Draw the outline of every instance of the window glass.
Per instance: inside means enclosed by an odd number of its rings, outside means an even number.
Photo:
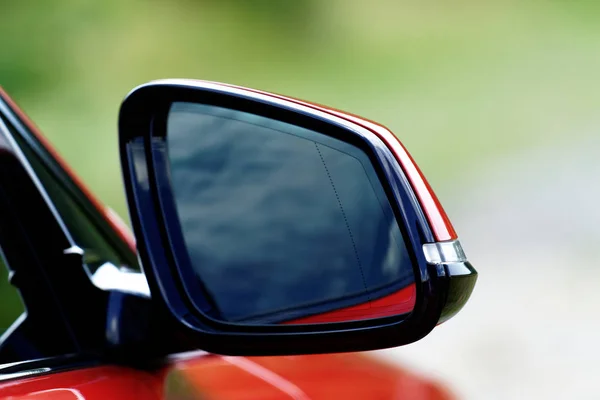
[[[103,265],[107,263],[141,272],[137,263],[132,263],[131,257],[124,255],[106,238],[106,234],[101,231],[88,213],[60,179],[46,166],[19,134],[11,130],[15,139],[43,186],[77,246],[84,250],[84,263],[91,276]],[[9,130],[13,127],[9,125]],[[104,216],[96,216],[102,218]]]

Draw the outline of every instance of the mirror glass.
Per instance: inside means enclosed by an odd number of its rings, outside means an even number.
[[[192,290],[203,287],[216,311],[213,317],[223,321],[247,324],[318,323],[349,321],[408,313],[412,310],[416,299],[413,268],[406,244],[387,196],[368,155],[358,147],[318,132],[277,120],[236,110],[201,104],[178,102],[172,104],[168,113],[166,139],[172,189],[187,254],[197,282],[184,282]]]

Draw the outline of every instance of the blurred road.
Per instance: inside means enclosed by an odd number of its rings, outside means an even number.
[[[437,191],[458,232],[467,255],[481,274],[471,300],[457,317],[434,330],[428,337],[413,345],[376,352],[379,356],[396,361],[443,381],[462,399],[600,399],[600,318],[600,270],[597,257],[600,241],[600,135],[593,135],[577,143],[524,151],[522,155],[496,160],[454,183],[455,187],[440,187]]]

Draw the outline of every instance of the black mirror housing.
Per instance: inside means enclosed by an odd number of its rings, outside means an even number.
[[[282,96],[213,82],[178,80],[156,81],[134,89],[122,103],[119,119],[120,154],[131,219],[141,262],[157,308],[188,341],[209,352],[232,355],[279,355],[373,350],[403,345],[416,341],[463,308],[473,289],[478,274],[466,259],[454,230],[427,182],[398,140],[386,128],[352,115]],[[182,137],[180,149],[201,145],[202,151],[185,159],[201,160],[216,153],[215,147],[203,146],[208,140],[230,150],[240,140],[252,139],[253,150],[231,158],[228,151],[216,161],[220,172],[226,167],[232,183],[214,177],[207,163],[195,163],[199,176],[210,176],[213,189],[177,183],[179,167],[173,152],[175,135]],[[254,247],[259,260],[250,268],[250,258],[236,245],[241,227],[254,227],[257,220],[265,229],[281,229],[285,237],[294,237],[292,244],[306,243],[302,254],[315,254],[303,263],[296,257],[286,258],[287,249],[273,261],[281,247],[272,247],[273,251],[264,251],[263,241]],[[244,186],[246,199],[258,193],[269,200],[268,207],[248,208],[248,212],[231,215],[223,200],[238,192],[237,178],[252,178],[252,184]],[[288,228],[304,223],[314,211],[327,217],[335,214],[337,224],[312,224],[301,236],[289,234]],[[343,261],[337,269],[326,269],[338,258],[348,260],[356,255],[362,278],[352,281],[345,269],[356,271]],[[201,211],[218,192],[217,212],[190,222],[195,214],[186,210]],[[268,210],[288,210],[283,228],[273,228]],[[264,179],[289,167],[291,183]],[[216,231],[228,234],[216,245],[204,247],[202,243],[214,237]],[[360,290],[349,289],[334,296],[331,289],[343,281],[346,287],[361,286]],[[285,196],[288,189],[304,193],[309,201],[295,201],[296,196]],[[380,231],[389,233],[400,250],[393,250],[384,235],[369,235]],[[232,286],[236,277],[250,282],[259,275],[258,284]],[[404,278],[381,281],[391,269]],[[365,175],[363,187],[358,176],[349,173],[351,165]],[[316,153],[300,152],[306,142],[316,146]],[[317,232],[330,239],[324,244],[315,239]],[[310,156],[315,158],[300,169],[296,165]],[[195,135],[194,140],[182,135],[185,128]],[[324,197],[326,190],[331,202],[310,200]],[[301,273],[307,273],[306,284],[300,284]],[[239,158],[252,164],[234,165]],[[174,110],[182,113],[174,125]],[[265,150],[264,143],[273,143],[272,150]],[[249,247],[260,238],[249,237]],[[182,192],[191,194],[184,204]],[[239,301],[228,303],[232,296],[239,296]],[[382,257],[385,252],[402,258]],[[287,157],[273,157],[278,150]],[[290,241],[282,240],[279,246],[289,245]],[[265,165],[276,165],[264,173]],[[295,293],[300,300],[292,304]],[[264,231],[254,229],[257,237]]]

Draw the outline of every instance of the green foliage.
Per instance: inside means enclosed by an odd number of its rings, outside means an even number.
[[[24,307],[18,292],[15,287],[11,286],[8,280],[8,272],[3,257],[0,257],[0,300],[1,304],[0,311],[0,333],[7,329],[24,310]]]

